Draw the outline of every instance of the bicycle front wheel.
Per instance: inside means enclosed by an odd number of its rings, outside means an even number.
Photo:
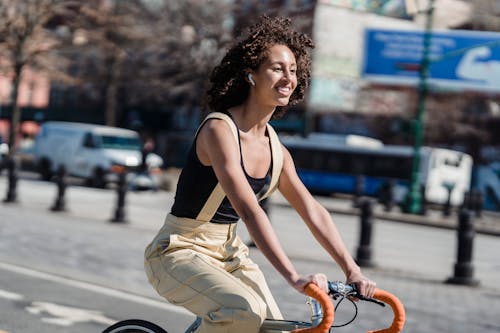
[[[166,333],[168,332],[157,325],[150,322],[144,320],[134,319],[130,319],[128,320],[120,321],[109,327],[105,329],[102,333]]]

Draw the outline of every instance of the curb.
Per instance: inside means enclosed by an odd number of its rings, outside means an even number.
[[[375,210],[374,214],[374,218],[386,221],[404,223],[451,230],[457,230],[458,224],[458,219],[446,218],[415,215],[392,212],[382,212]],[[494,225],[490,223],[488,224],[476,218],[475,221],[475,231],[480,234],[500,237],[500,218],[498,218],[498,224]],[[327,203],[321,202],[322,205],[331,213],[353,216],[355,215],[359,215],[359,208],[337,207]],[[287,202],[271,202],[272,205],[284,207],[291,207]],[[495,219],[495,216],[490,218]]]

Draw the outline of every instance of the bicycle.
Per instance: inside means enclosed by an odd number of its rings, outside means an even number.
[[[364,301],[369,301],[384,306],[387,304],[391,306],[394,316],[391,326],[385,329],[370,331],[366,333],[399,333],[403,328],[405,321],[405,311],[403,305],[396,296],[386,291],[377,288],[373,298],[368,298],[361,295],[357,292],[355,285],[328,281],[329,292],[328,295],[317,286],[311,283],[305,287],[305,291],[308,296],[308,303],[311,308],[311,318],[310,322],[290,320],[284,320],[266,319],[262,324],[261,329],[283,331],[290,331],[293,333],[326,333],[331,331],[336,309],[343,299],[348,299],[353,303],[356,310],[354,317],[349,321],[341,326],[347,325],[354,321],[357,315],[357,308],[356,303],[351,299],[355,298]],[[101,333],[167,333],[167,331],[155,324],[144,320],[136,319],[129,319],[118,322],[106,329]],[[184,333],[194,333],[201,323],[201,318],[197,317],[193,323],[186,329]],[[340,299],[335,309],[331,297],[335,300]]]

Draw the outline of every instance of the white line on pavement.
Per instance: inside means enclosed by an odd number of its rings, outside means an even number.
[[[42,279],[53,282],[64,284],[68,286],[74,287],[102,294],[103,295],[114,297],[154,307],[166,310],[166,311],[189,315],[191,314],[186,310],[177,306],[172,305],[166,302],[161,302],[145,297],[131,294],[118,290],[96,285],[90,283],[74,280],[70,278],[55,275],[7,263],[0,262],[0,269],[1,269],[28,276]]]
[[[0,289],[0,298],[9,299],[7,300],[12,300],[16,301],[21,300],[24,298],[23,295],[18,294],[14,293],[4,290]],[[1,333],[1,330],[0,332]]]

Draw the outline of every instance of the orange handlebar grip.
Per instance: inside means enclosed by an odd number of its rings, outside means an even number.
[[[405,321],[405,310],[403,305],[398,298],[394,295],[384,290],[376,289],[373,298],[377,299],[391,306],[394,315],[392,323],[390,327],[384,329],[371,331],[367,331],[367,333],[398,333],[402,331]]]
[[[320,304],[322,308],[323,312],[323,316],[322,321],[315,327],[293,330],[292,333],[328,333],[331,326],[334,320],[334,308],[332,303],[328,295],[319,287],[313,283],[309,283],[305,288],[305,294],[317,300]]]

